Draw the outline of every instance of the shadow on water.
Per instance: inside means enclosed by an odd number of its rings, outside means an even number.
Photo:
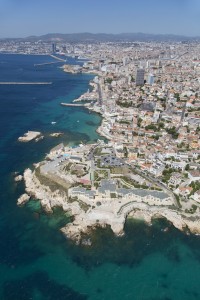
[[[7,281],[4,283],[3,290],[3,300],[18,300],[16,299],[24,300],[28,300],[32,299],[37,300],[77,300],[85,300],[88,298],[86,295],[82,295],[65,285],[59,284],[53,280],[48,277],[47,273],[38,271],[29,276],[25,277],[24,279]],[[19,297],[20,294],[20,299]]]
[[[94,122],[92,121],[86,121],[85,123],[90,126],[96,126],[98,125]]]
[[[98,227],[91,232],[90,236],[92,243],[90,247],[83,245],[78,246],[68,240],[66,247],[67,253],[71,256],[73,261],[78,265],[82,267],[86,270],[90,270],[91,268],[96,267],[105,263],[113,263],[119,265],[125,265],[132,267],[141,263],[146,256],[155,253],[161,253],[170,261],[176,264],[180,264],[183,259],[180,247],[180,243],[183,242],[187,244],[192,244],[189,241],[191,237],[189,237],[175,228],[168,222],[164,219],[154,220],[152,227],[141,221],[128,220],[125,225],[125,235],[121,237],[116,237],[110,228],[111,227],[103,228]],[[193,237],[195,241],[195,247],[197,250],[197,243],[200,247],[200,240],[195,237]],[[198,251],[199,259],[200,257],[200,251]],[[167,274],[162,275],[167,277]]]

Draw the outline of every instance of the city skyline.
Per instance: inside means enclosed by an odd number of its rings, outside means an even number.
[[[15,0],[0,0],[0,38],[11,37],[26,37],[32,35],[42,35],[48,33],[77,33],[81,32],[102,33],[109,33],[140,32],[156,34],[170,34],[190,36],[200,36],[199,23],[200,3],[196,0],[170,0],[166,1],[152,0],[153,1],[144,0],[141,4],[137,1],[126,0],[122,2],[119,0],[106,2],[105,0],[95,3],[91,0],[85,2],[78,0],[66,3],[66,1],[62,0],[57,3],[51,0],[50,1],[44,0],[42,3],[37,0],[33,2],[23,0],[19,0],[17,4]]]

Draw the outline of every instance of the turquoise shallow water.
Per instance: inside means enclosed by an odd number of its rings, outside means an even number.
[[[50,62],[52,58],[45,56],[30,56],[0,55],[0,81],[53,81],[52,86],[0,86],[0,194],[0,300],[26,300],[30,299],[43,300],[88,299],[92,300],[109,299],[148,299],[152,300],[187,299],[200,299],[200,237],[186,236],[162,220],[154,222],[154,226],[148,227],[143,222],[128,221],[125,228],[126,234],[120,238],[115,237],[109,228],[105,229],[98,229],[92,233],[93,246],[89,248],[77,246],[64,238],[59,231],[60,227],[70,220],[69,216],[57,210],[53,216],[46,216],[41,210],[39,202],[33,201],[23,208],[16,207],[16,200],[23,191],[23,184],[17,185],[13,183],[12,171],[21,171],[25,168],[42,159],[47,152],[62,140],[67,144],[77,144],[81,141],[94,141],[99,137],[95,131],[101,120],[97,114],[89,114],[86,109],[61,107],[60,102],[69,102],[88,89],[88,82],[93,77],[86,75],[72,75],[64,73],[57,65],[50,65],[34,69],[34,63]],[[38,143],[19,144],[17,138],[28,130],[38,130],[44,132],[45,140]],[[48,134],[55,131],[64,131],[64,137],[57,139],[48,138]],[[166,233],[162,229],[169,225],[169,229]],[[69,59],[70,63],[75,63],[74,59]],[[50,123],[56,121],[55,126]]]

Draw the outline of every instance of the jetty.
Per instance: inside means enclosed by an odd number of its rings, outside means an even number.
[[[58,57],[54,55],[50,55],[51,57],[60,61],[65,62],[66,62],[67,59],[63,59]]]
[[[48,62],[36,64],[34,64],[34,67],[41,66],[49,65],[53,64],[57,64],[62,62],[66,62],[67,60],[68,59],[63,59],[54,55],[50,55],[50,57],[51,57],[57,60],[57,61],[52,62]]]
[[[82,104],[68,103],[59,103],[63,106],[74,107],[83,107],[86,105]]]

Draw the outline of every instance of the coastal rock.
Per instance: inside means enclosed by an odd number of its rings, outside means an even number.
[[[62,233],[63,233],[65,237],[70,239],[74,241],[76,244],[80,244],[81,240],[82,233],[82,229],[81,226],[76,226],[75,228],[73,224],[69,224],[64,227],[60,229]]]
[[[39,142],[39,141],[44,139],[44,136],[40,136],[34,140],[36,141],[34,142]]]
[[[119,222],[115,222],[111,224],[111,228],[112,230],[115,234],[115,235],[119,236],[123,236],[124,234],[124,228],[125,218],[124,221]]]
[[[90,238],[84,238],[83,240],[82,238],[81,244],[84,246],[91,246],[92,244],[92,242]]]
[[[52,208],[55,207],[60,207],[64,208],[64,205],[66,210],[69,210],[69,207],[67,205],[67,197],[59,192],[58,190],[52,192],[48,186],[43,186],[35,175],[36,174],[29,169],[26,169],[24,173],[24,179],[26,187],[26,192],[30,195],[32,195],[37,199],[41,200],[41,204],[43,208],[47,213],[51,213],[53,212]]]
[[[135,210],[131,212],[130,211],[129,218],[134,218],[140,220],[142,220],[149,225],[153,224],[152,223],[152,214],[147,211],[146,210],[144,214],[144,211],[139,210]]]
[[[46,213],[53,213],[53,211],[49,200],[45,199],[41,201],[41,204]]]
[[[16,181],[14,182],[19,182],[23,180],[23,176],[21,175],[17,175],[19,176],[16,176],[14,180]]]
[[[24,136],[18,138],[18,141],[23,142],[28,142],[38,138],[41,136],[41,132],[29,131],[28,132],[24,134]]]
[[[110,225],[112,230],[117,236],[121,236],[124,235],[124,226],[125,218],[118,218],[114,220],[111,217],[111,220],[107,219],[103,217],[104,214],[102,214],[102,219],[100,214],[98,215],[99,219],[93,218],[93,216],[90,212],[86,213],[80,212],[80,213],[76,215],[73,222],[68,224],[64,227],[61,230],[64,235],[78,244],[80,244],[82,239],[82,235],[85,234],[89,235],[92,229],[99,227],[106,228],[107,225]],[[73,216],[74,215],[74,211],[72,211]]]
[[[196,234],[200,234],[200,221],[198,216],[197,215],[192,217],[192,219],[185,216],[183,214],[176,211],[171,210],[167,211],[162,208],[157,208],[157,212],[155,209],[150,209],[150,207],[147,211],[146,209],[142,210],[132,211],[128,216],[137,219],[142,219],[149,225],[151,225],[152,219],[164,218],[173,224],[174,227],[181,231],[189,230],[191,233]]]
[[[51,132],[50,137],[55,137],[56,138],[62,136],[64,134],[62,132],[58,132],[56,133],[52,133]]]
[[[17,201],[17,203],[20,207],[21,206],[25,204],[29,201],[30,197],[29,195],[25,193],[26,194],[21,195]]]
[[[188,229],[195,234],[200,234],[200,222],[196,213],[192,216],[189,216],[182,211],[161,206],[154,206],[149,199],[148,203],[134,201],[130,205],[119,211],[121,204],[117,202],[111,202],[111,205],[107,205],[107,202],[104,203],[105,206],[102,205],[97,207],[95,205],[93,208],[89,205],[89,209],[85,210],[81,208],[81,203],[78,201],[69,202],[67,195],[64,191],[59,190],[51,191],[50,187],[41,183],[36,175],[39,169],[33,172],[28,168],[24,173],[24,179],[27,193],[40,200],[42,206],[47,213],[52,213],[54,207],[60,206],[64,211],[68,211],[74,217],[73,222],[69,223],[61,229],[62,233],[68,238],[73,240],[77,244],[81,243],[83,235],[90,233],[91,229],[97,226],[103,227],[110,226],[113,232],[118,236],[124,235],[124,224],[127,216],[142,219],[150,225],[151,225],[153,218],[165,218],[181,231]]]
[[[33,163],[34,168],[38,168],[41,164],[42,163]]]
[[[20,174],[18,173],[20,172],[16,171],[14,173],[13,171],[13,176],[16,176]]]

